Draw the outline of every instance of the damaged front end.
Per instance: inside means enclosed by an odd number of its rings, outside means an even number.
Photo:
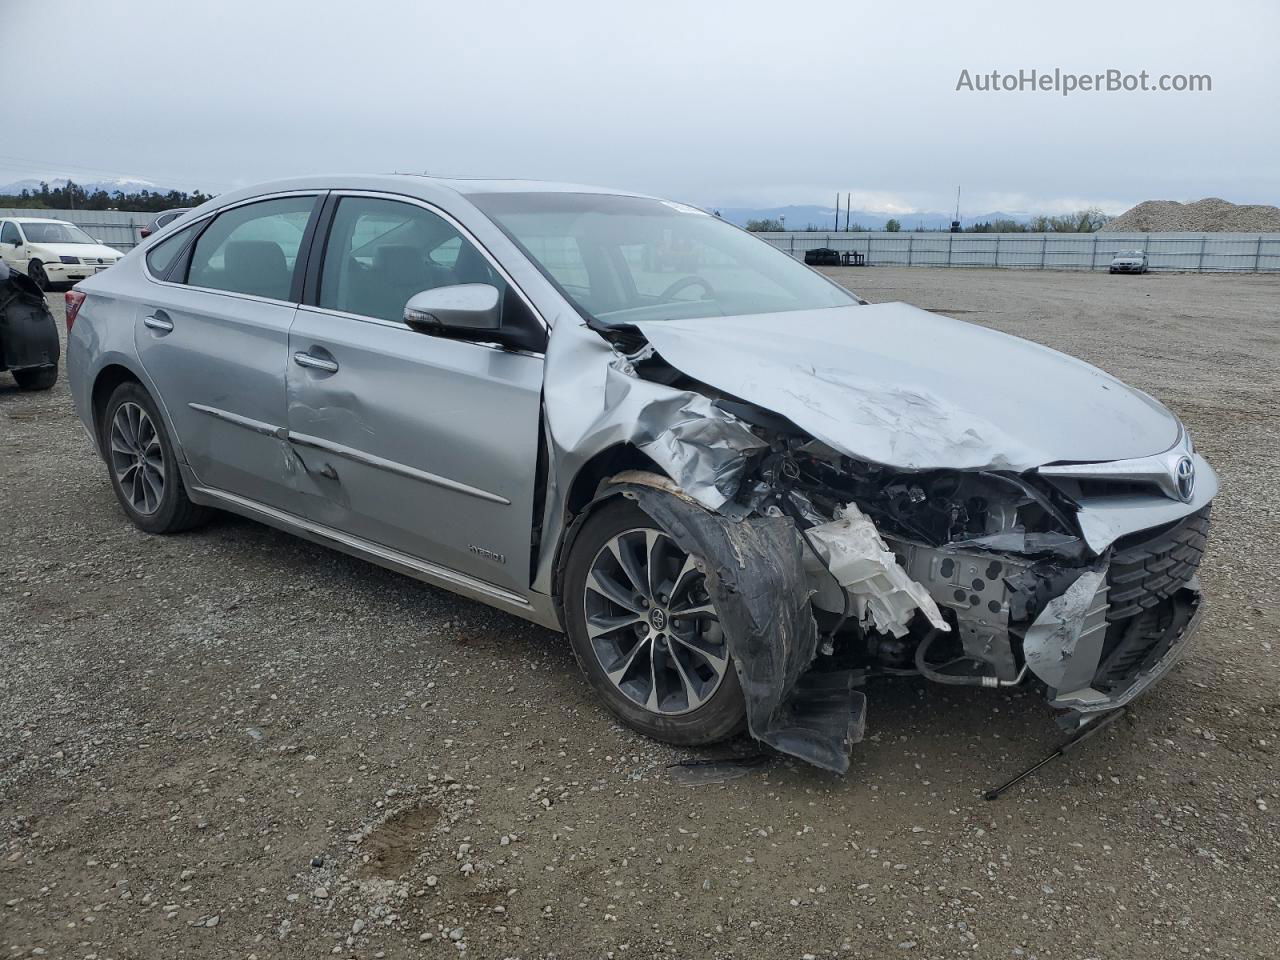
[[[816,429],[725,388],[687,375],[636,328],[609,328],[595,342],[610,352],[604,408],[573,415],[548,386],[551,433],[562,459],[570,461],[600,433],[641,449],[674,484],[621,476],[611,491],[629,495],[686,550],[706,560],[708,582],[746,697],[749,728],[757,739],[830,770],[846,771],[850,746],[863,736],[866,702],[859,686],[868,675],[918,675],[942,684],[998,687],[1034,682],[1070,728],[1131,701],[1177,661],[1203,610],[1196,572],[1205,544],[1216,477],[1180,430],[1176,448],[1117,475],[1104,462],[1046,469],[996,457],[960,467],[920,462],[887,466],[830,443],[832,408],[817,410]],[[1185,470],[1188,462],[1200,474],[1196,491],[1170,487],[1159,465]],[[971,452],[982,439],[965,431],[964,450]],[[597,350],[579,339],[573,350]],[[917,450],[919,435],[902,442]],[[898,425],[911,431],[909,414]]]

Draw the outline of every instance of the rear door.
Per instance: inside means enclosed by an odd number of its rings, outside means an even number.
[[[311,520],[525,595],[529,584],[531,536],[540,421],[543,356],[431,336],[411,330],[402,322],[405,301],[422,290],[459,283],[491,283],[503,291],[505,310],[532,310],[487,256],[442,212],[415,201],[371,195],[336,196],[330,226],[313,271],[318,287],[299,310],[290,334],[288,374],[289,431],[294,450],[306,466],[298,477]]]
[[[135,342],[143,365],[156,386],[198,484],[295,513],[297,496],[286,431],[285,372],[288,359],[288,334],[301,290],[301,257],[320,198],[313,192],[260,199],[225,209],[205,225],[193,229],[194,239],[182,231],[148,253],[148,270],[153,280],[135,319]],[[186,244],[174,260],[171,244]]]

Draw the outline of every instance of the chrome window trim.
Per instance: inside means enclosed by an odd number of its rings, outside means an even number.
[[[144,277],[151,282],[162,285],[190,288],[188,284],[179,284],[157,278],[149,269],[148,256],[152,247],[159,246],[159,241],[148,245],[144,248],[138,248],[140,255]],[[182,229],[202,224],[214,217],[217,213],[212,213],[196,219],[190,224]],[[162,239],[169,240],[171,235]]]
[[[511,274],[477,237],[474,233],[453,215],[435,204],[410,195],[379,191],[333,188],[329,192],[340,201],[345,197],[362,197],[408,203],[418,206],[443,219],[457,230],[462,237],[471,243],[514,290],[546,333],[550,334],[551,327],[526,293],[515,281]],[[304,305],[317,309],[327,310],[338,315],[364,317],[313,305]],[[327,233],[322,251],[327,248],[329,237]],[[366,318],[385,322],[379,318]]]
[[[193,290],[257,302],[297,306],[299,302],[291,299],[282,300],[184,283],[178,283],[157,279],[149,270],[145,253],[158,242],[139,249],[143,251],[141,256],[144,275],[150,281],[159,285],[189,290]],[[213,219],[228,211],[252,204],[270,200],[309,196],[317,199],[332,191],[321,188],[296,190],[260,195],[231,203],[213,210],[185,225],[182,229]],[[299,254],[302,248],[300,243]]]

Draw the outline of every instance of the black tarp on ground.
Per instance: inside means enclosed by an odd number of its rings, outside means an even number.
[[[60,353],[59,340],[55,320],[39,287],[27,277],[11,269],[0,260],[0,370],[20,370],[57,365]]]

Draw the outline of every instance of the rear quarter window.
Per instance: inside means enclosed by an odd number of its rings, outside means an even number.
[[[204,223],[200,223],[186,227],[154,246],[146,255],[147,266],[152,276],[158,279],[164,279],[194,234]]]

